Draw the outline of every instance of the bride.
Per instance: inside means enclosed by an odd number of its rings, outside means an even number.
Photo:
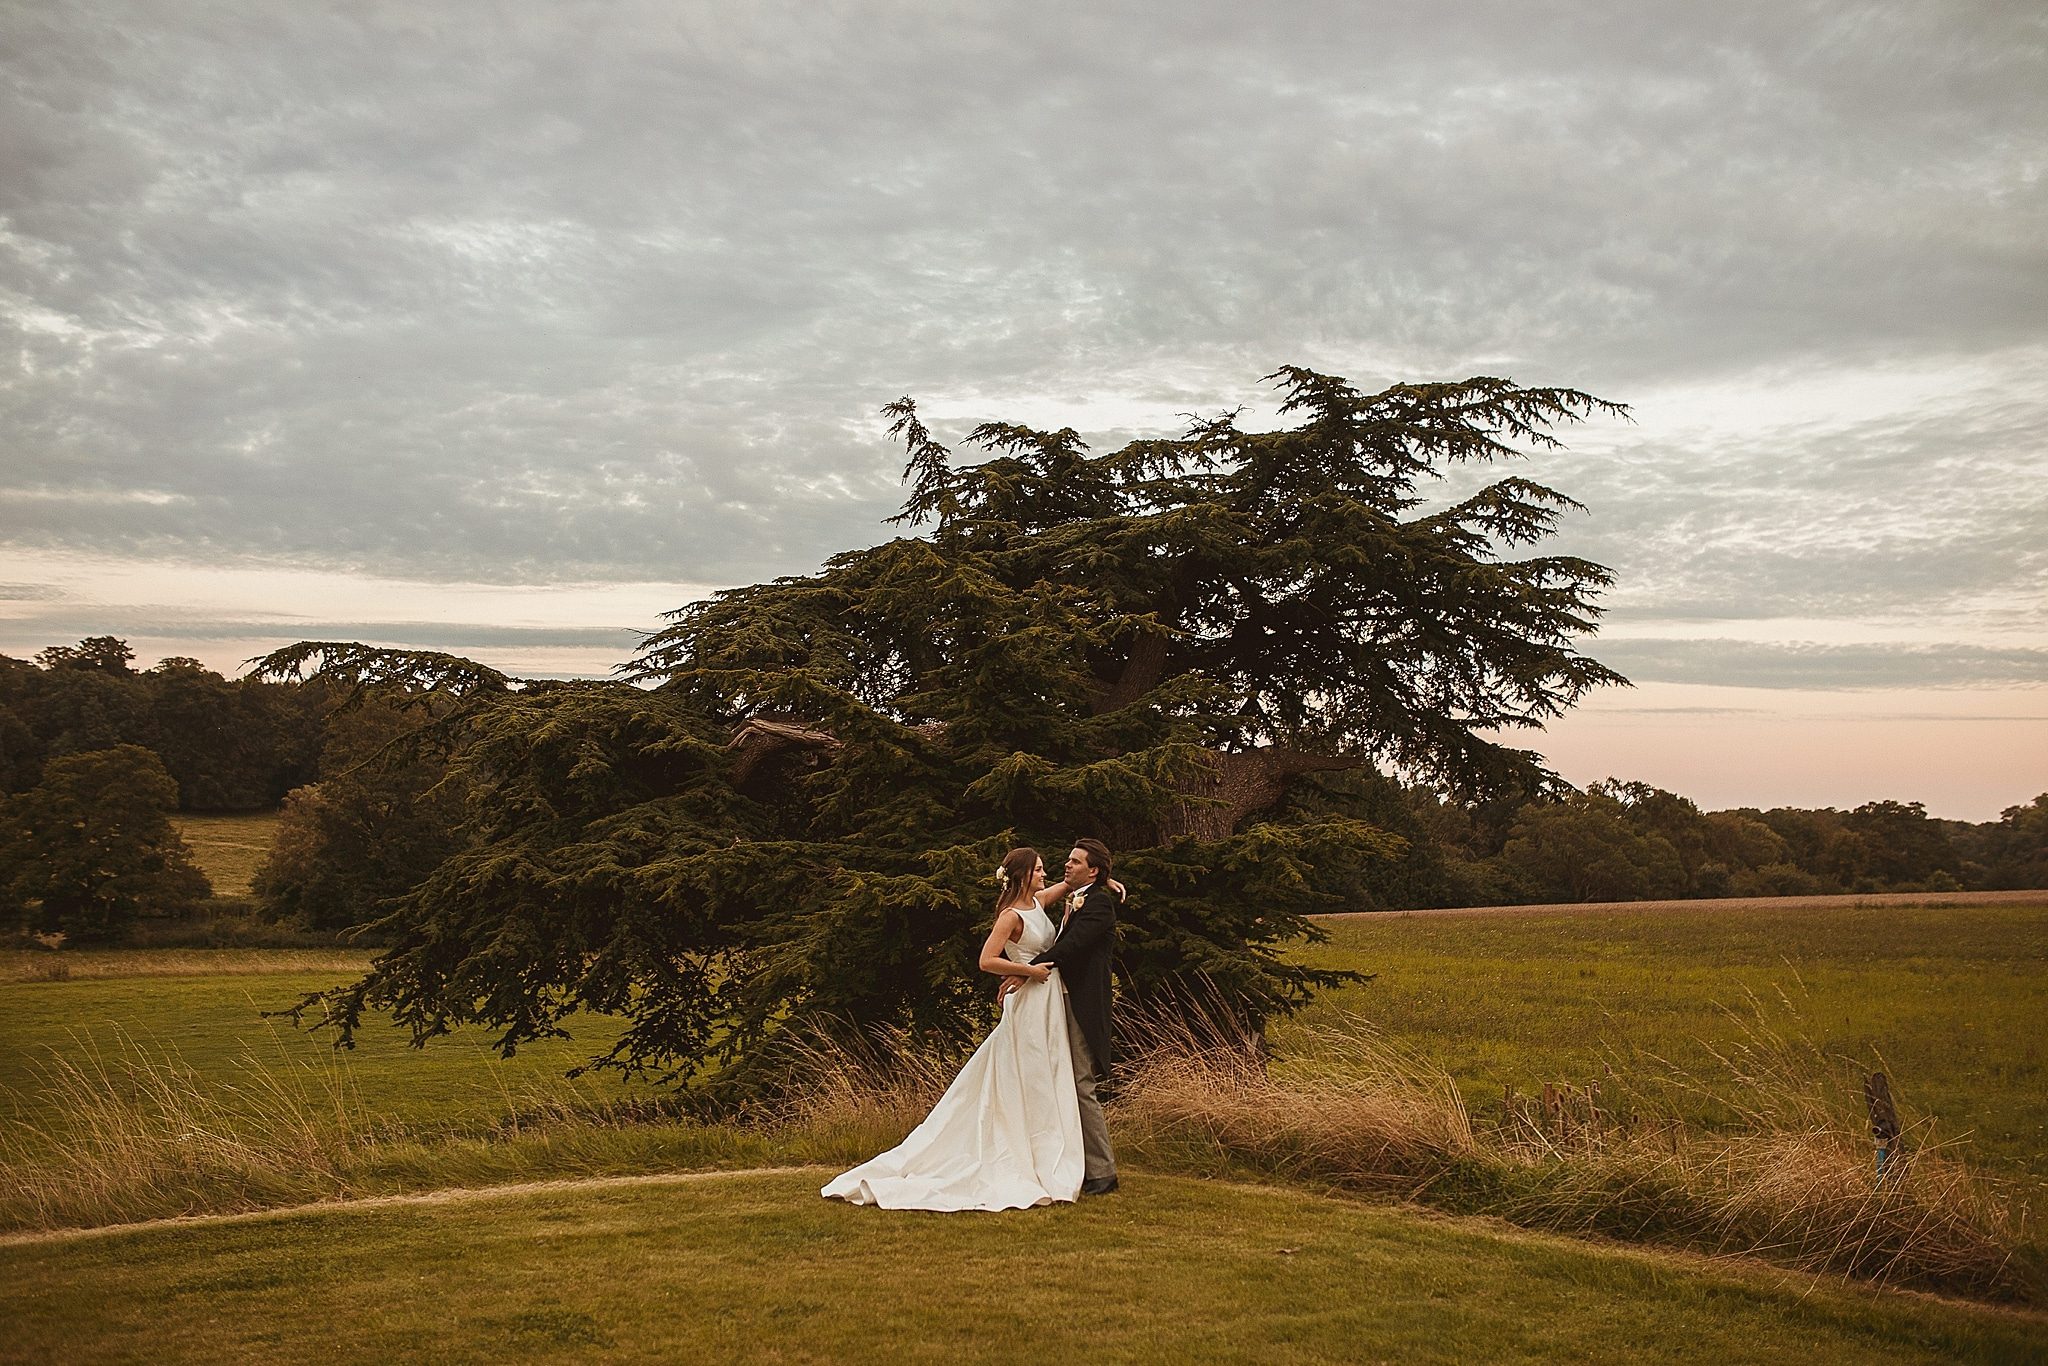
[[[998,871],[997,915],[978,962],[982,971],[1023,981],[1003,999],[1001,1020],[964,1066],[925,1120],[900,1145],[837,1177],[821,1189],[822,1196],[888,1208],[948,1211],[1009,1209],[1076,1200],[1084,1177],[1083,1138],[1068,1038],[1068,1014],[1061,984],[1052,978],[1053,969],[1029,962],[1054,941],[1059,927],[1045,909],[1067,893],[1066,882],[1045,886],[1045,866],[1035,850],[1021,847],[1007,855]]]

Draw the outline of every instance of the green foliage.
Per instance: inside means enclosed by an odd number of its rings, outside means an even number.
[[[1193,422],[1186,436],[1093,456],[1075,435],[990,422],[968,436],[989,458],[957,466],[904,399],[886,409],[908,449],[906,521],[926,532],[834,558],[818,573],[732,590],[679,610],[614,682],[523,684],[446,655],[310,641],[268,658],[260,675],[444,696],[450,708],[418,730],[467,799],[459,848],[378,924],[395,942],[365,978],[319,1003],[347,1040],[368,1007],[388,1007],[423,1040],[469,1021],[492,1025],[504,1050],[557,1034],[575,1010],[621,1013],[631,1022],[605,1062],[671,1074],[761,1058],[788,1026],[833,1020],[963,1033],[986,1019],[990,994],[972,964],[991,898],[987,872],[1010,844],[1033,841],[1055,857],[1077,835],[1105,837],[1137,892],[1124,912],[1118,971],[1126,996],[1151,1000],[1220,989],[1255,1025],[1340,978],[1284,959],[1279,947],[1317,933],[1303,915],[1341,905],[1365,868],[1399,853],[1400,840],[1345,812],[1288,810],[1283,799],[1307,775],[1394,765],[1476,798],[1559,786],[1537,756],[1491,737],[1540,725],[1616,675],[1576,651],[1608,572],[1570,557],[1508,557],[1548,534],[1571,500],[1520,477],[1503,478],[1452,507],[1422,513],[1422,484],[1451,462],[1499,460],[1555,443],[1550,426],[1618,408],[1584,394],[1483,379],[1361,393],[1335,378],[1290,368],[1276,374],[1293,427],[1254,434],[1227,417]]]
[[[1975,889],[2035,887],[2048,880],[2048,858],[2030,808],[2011,808],[2002,822],[1978,826],[1930,819],[1919,803],[1871,802],[1850,811],[1797,809],[1702,811],[1691,800],[1642,782],[1607,779],[1578,794],[1548,792],[1479,804],[1456,803],[1416,788],[1404,794],[1417,824],[1400,830],[1410,843],[1398,894],[1363,893],[1361,903],[1392,908]]]
[[[1859,875],[1874,884],[1896,886],[1915,882],[1927,885],[1940,876],[1947,884],[1937,890],[1951,890],[1959,886],[1952,877],[1960,862],[1947,836],[1938,823],[1931,821],[1920,802],[1876,801],[1859,806],[1847,814],[1843,823],[1860,839],[1863,851]]]
[[[1453,868],[1462,861],[1452,831],[1460,821],[1470,823],[1467,809],[1420,788],[1408,788],[1378,771],[1357,769],[1311,775],[1291,788],[1277,812],[1288,821],[1342,817],[1363,821],[1389,837],[1385,855],[1365,864],[1340,888],[1349,909],[1401,909],[1450,903],[1442,900],[1458,875]],[[1456,813],[1447,821],[1442,813]]]
[[[286,797],[270,851],[255,875],[252,889],[267,913],[310,929],[342,929],[369,919],[380,905],[413,889],[458,847],[462,800],[438,759],[396,742],[411,735],[420,718],[377,698],[367,698],[355,706],[339,707],[330,715],[320,765],[324,780],[298,788]]]
[[[39,786],[0,805],[0,888],[16,914],[29,913],[36,928],[88,942],[119,940],[145,908],[161,913],[185,909],[211,893],[164,814],[175,806],[176,786],[153,753],[132,745],[51,759]]]
[[[132,674],[89,668],[30,669],[21,683],[15,708],[36,738],[35,757],[89,752],[126,744],[147,744],[154,738],[146,690]],[[21,775],[33,783],[36,769],[27,766]]]
[[[252,680],[229,681],[188,658],[173,657],[140,674],[128,667],[133,651],[117,637],[91,637],[74,647],[52,647],[37,653],[41,668],[0,656],[0,790],[23,791],[37,783],[45,759],[130,744],[154,750],[177,782],[181,810],[246,810],[275,805],[286,792],[313,777],[324,688],[303,689]]]
[[[84,639],[76,647],[54,646],[38,652],[36,662],[45,669],[55,671],[99,673],[119,678],[132,677],[133,671],[129,666],[135,654],[125,641],[111,636],[97,636]]]
[[[32,665],[0,654],[0,793],[20,791],[32,786],[39,771],[43,748],[33,728],[23,716],[26,683],[39,673]]]
[[[1983,833],[1982,884],[1993,888],[2024,889],[2048,887],[2048,793],[2041,794],[2030,803],[2004,809],[1996,826],[1976,828]]]
[[[1682,896],[1687,890],[1686,869],[1678,849],[1662,830],[1641,828],[1630,817],[1630,807],[1609,792],[1597,788],[1556,802],[1528,806],[1502,850],[1501,861],[1525,899],[1537,902],[1617,901]]]
[[[190,811],[250,810],[274,805],[292,788],[313,777],[316,727],[310,723],[312,697],[279,685],[249,681],[231,682],[187,659],[166,659],[141,677],[148,693],[153,725],[153,747],[179,784],[179,808]]]

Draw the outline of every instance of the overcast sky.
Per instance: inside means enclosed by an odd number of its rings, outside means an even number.
[[[524,673],[603,673],[667,607],[886,538],[901,466],[874,410],[908,392],[947,439],[986,417],[1077,427],[1102,448],[1179,428],[1177,414],[1265,403],[1259,377],[1290,362],[1380,384],[1482,373],[1581,387],[1632,406],[1636,423],[1585,426],[1524,470],[1588,504],[1559,543],[1617,570],[1607,629],[1586,648],[1636,680],[1536,740],[1574,780],[1639,776],[1715,805],[1923,800],[1937,813],[1984,820],[2048,787],[2048,6],[1987,4],[1044,4],[201,4],[0,3],[0,650],[17,656],[100,632],[223,668],[289,639],[341,637],[451,649]]]

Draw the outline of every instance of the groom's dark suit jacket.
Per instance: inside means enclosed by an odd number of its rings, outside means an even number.
[[[1053,944],[1032,960],[1037,964],[1058,966],[1074,1018],[1080,1026],[1102,1081],[1108,1078],[1112,1061],[1110,1020],[1112,996],[1111,967],[1118,897],[1099,880],[1081,893],[1080,903],[1060,930]]]

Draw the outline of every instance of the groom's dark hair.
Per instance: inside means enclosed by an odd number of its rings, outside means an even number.
[[[1100,841],[1090,838],[1075,840],[1075,847],[1083,852],[1092,868],[1097,872],[1097,883],[1105,883],[1111,872],[1111,855],[1107,846]]]

